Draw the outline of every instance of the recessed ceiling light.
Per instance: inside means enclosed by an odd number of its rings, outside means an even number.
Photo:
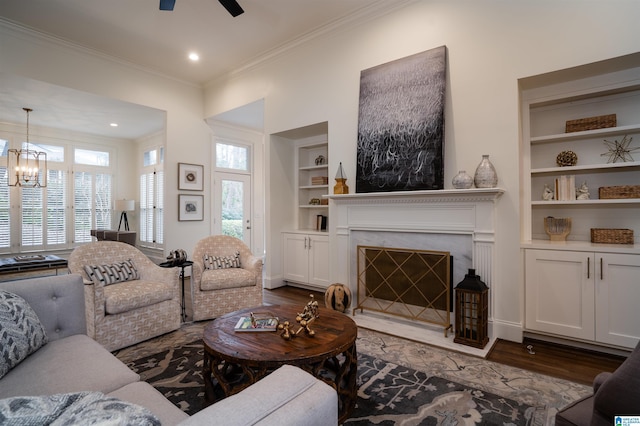
[[[116,123],[110,123],[110,126],[113,127],[118,127],[118,124]]]
[[[195,62],[199,61],[199,55],[197,53],[193,52],[192,52],[190,53],[189,53],[188,57],[191,61]]]

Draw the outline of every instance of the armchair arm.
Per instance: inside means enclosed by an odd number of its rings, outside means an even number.
[[[204,264],[200,261],[194,259],[192,267],[192,279],[191,292],[195,292],[200,290],[200,283],[202,279],[202,275],[204,271]]]

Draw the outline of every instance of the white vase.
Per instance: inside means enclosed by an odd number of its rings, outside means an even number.
[[[452,184],[455,189],[468,189],[472,187],[474,182],[472,177],[463,170],[461,170],[452,180]]]
[[[489,155],[483,155],[482,160],[478,166],[475,173],[474,178],[474,183],[477,188],[493,188],[497,186],[498,179],[496,170],[493,165],[489,160]]]

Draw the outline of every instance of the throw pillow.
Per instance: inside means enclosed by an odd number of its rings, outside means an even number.
[[[204,265],[205,269],[218,269],[237,268],[241,268],[240,261],[240,253],[237,251],[235,255],[225,256],[218,256],[204,255]]]
[[[156,416],[144,407],[107,396],[100,392],[76,392],[78,393],[59,394],[40,396],[22,396],[8,398],[0,401],[0,420],[10,425],[48,425],[52,426],[73,425],[125,425],[148,426],[160,426],[160,422]]]
[[[118,262],[112,264],[94,265],[85,265],[84,269],[90,279],[96,283],[100,283],[107,285],[139,279],[139,274],[132,260],[130,258],[129,260]]]
[[[44,329],[36,313],[23,298],[13,293],[0,289],[0,379],[31,354],[47,343],[47,337]]]

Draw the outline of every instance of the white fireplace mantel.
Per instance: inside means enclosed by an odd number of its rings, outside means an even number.
[[[495,291],[498,284],[494,273],[495,265],[496,203],[505,191],[500,188],[475,188],[463,190],[454,189],[398,192],[343,194],[328,195],[330,210],[329,231],[332,248],[329,262],[331,282],[347,283],[355,296],[357,287],[352,259],[355,255],[351,240],[353,234],[358,231],[379,232],[383,233],[394,232],[425,234],[461,234],[470,236],[472,247],[472,266],[487,285]],[[493,312],[493,298],[490,290],[490,320]]]

